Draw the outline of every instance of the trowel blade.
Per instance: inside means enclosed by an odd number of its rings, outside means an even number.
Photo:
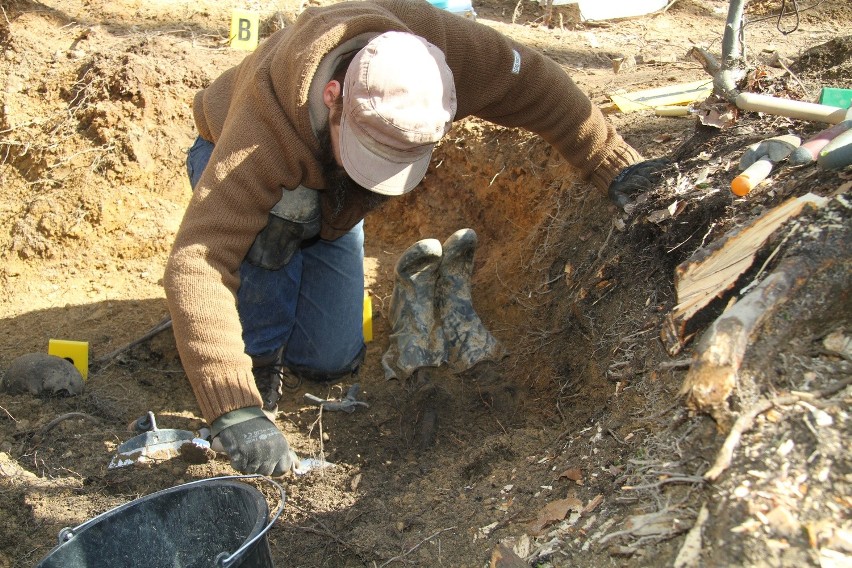
[[[145,432],[134,437],[119,445],[116,454],[112,459],[108,467],[110,469],[129,466],[134,463],[157,459],[162,460],[169,459],[178,455],[180,447],[184,444],[193,440],[194,434],[188,431],[172,429],[157,430]]]

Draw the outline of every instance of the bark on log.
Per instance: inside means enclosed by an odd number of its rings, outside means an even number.
[[[811,262],[803,256],[794,256],[783,260],[778,267],[750,292],[719,317],[705,332],[696,348],[692,363],[679,394],[687,396],[687,404],[692,410],[706,412],[712,416],[723,431],[729,430],[733,417],[727,400],[737,384],[738,372],[752,337],[758,326],[797,290],[809,277],[812,269]]]

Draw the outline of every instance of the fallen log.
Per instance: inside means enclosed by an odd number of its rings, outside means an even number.
[[[679,393],[686,396],[686,403],[691,410],[709,413],[723,431],[729,430],[733,417],[729,407],[728,398],[737,385],[737,376],[751,338],[758,326],[779,308],[811,275],[812,263],[805,256],[793,256],[782,260],[778,267],[760,283],[713,322],[703,335],[695,350],[692,363]]]

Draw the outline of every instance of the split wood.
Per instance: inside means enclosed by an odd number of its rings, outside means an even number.
[[[789,395],[761,400],[740,416],[736,421],[720,450],[714,464],[703,476],[706,481],[715,481],[731,465],[734,452],[738,446],[743,434],[751,429],[757,416],[775,407],[788,405],[803,401],[832,396],[852,383],[852,378],[847,378],[823,390],[809,393],[805,392],[795,392]]]
[[[797,198],[792,198],[743,226],[732,230],[706,247],[701,248],[675,269],[675,285],[678,303],[667,317],[666,330],[663,340],[671,357],[680,352],[685,342],[684,334],[687,322],[696,314],[717,298],[724,297],[744,272],[751,267],[756,256],[774,232],[788,220],[801,214],[807,205],[822,207],[829,201],[825,198],[810,193]]]

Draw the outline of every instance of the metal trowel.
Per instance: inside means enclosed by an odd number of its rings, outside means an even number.
[[[117,452],[108,465],[109,469],[124,467],[140,462],[166,460],[178,456],[182,446],[188,443],[205,445],[210,446],[206,441],[196,437],[193,432],[175,429],[158,429],[154,413],[149,411],[145,416],[139,418],[134,424],[133,429],[141,433],[118,446]]]

